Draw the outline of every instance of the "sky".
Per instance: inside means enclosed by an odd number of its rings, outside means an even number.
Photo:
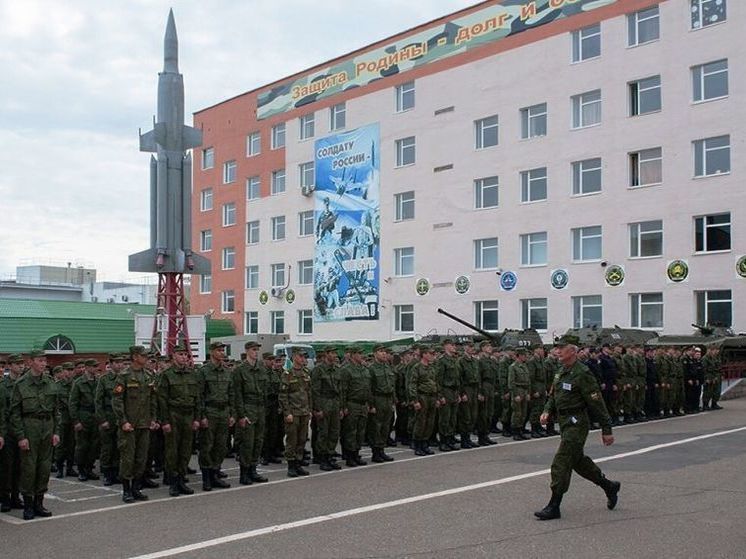
[[[157,74],[163,66],[163,37],[169,8],[173,7],[179,39],[179,66],[185,81],[185,112],[188,125],[193,112],[470,5],[478,0],[169,0],[49,0],[0,0],[0,255],[0,280],[14,276],[16,265],[48,263],[92,266],[98,270],[98,279],[116,281],[141,277],[127,272],[127,255],[148,248],[148,154],[138,151],[138,130],[149,131],[156,108]]]

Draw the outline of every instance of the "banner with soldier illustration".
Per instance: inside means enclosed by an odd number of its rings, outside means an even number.
[[[315,144],[315,171],[316,177],[315,194],[314,320],[322,322],[349,320],[374,320],[379,319],[380,241],[379,174],[379,155],[380,133],[377,123],[317,140]]]

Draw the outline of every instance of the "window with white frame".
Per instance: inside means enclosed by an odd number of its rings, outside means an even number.
[[[225,247],[222,251],[222,270],[228,270],[235,268],[235,247]]]
[[[498,266],[498,237],[479,239],[474,241],[474,261],[475,269],[496,269]]]
[[[236,180],[237,164],[235,160],[231,160],[224,163],[223,168],[223,183],[228,184],[233,182]]]
[[[330,131],[334,131],[344,129],[346,125],[346,104],[343,102],[337,104],[330,107]]]
[[[601,89],[595,90],[576,95],[572,97],[572,126],[576,129],[595,125],[601,123],[602,115],[602,106]]]
[[[285,275],[285,263],[276,263],[271,265],[271,269],[272,287],[284,287],[286,282]]]
[[[246,194],[247,200],[255,200],[261,198],[260,176],[253,176],[246,179]]]
[[[573,328],[602,327],[602,295],[588,295],[582,296],[572,297],[573,315]]]
[[[411,220],[415,218],[415,195],[414,191],[408,191],[395,194],[395,220],[400,221]]]
[[[475,149],[481,149],[498,145],[498,115],[494,115],[486,118],[477,120],[474,122],[475,132]]]
[[[548,254],[547,232],[537,232],[535,233],[524,234],[520,236],[521,248],[521,266],[537,266],[547,264]]]
[[[313,138],[315,134],[315,113],[311,113],[304,115],[299,118],[299,139],[302,140]]]
[[[202,164],[201,168],[204,170],[210,169],[214,167],[214,148],[210,147],[202,150]]]
[[[630,187],[648,186],[662,183],[663,179],[662,174],[662,148],[656,147],[633,152],[629,154],[630,172]]]
[[[661,77],[658,75],[628,83],[629,90],[630,116],[638,116],[649,113],[660,111],[662,107],[661,90]]]
[[[286,143],[286,125],[284,122],[276,125],[272,127],[271,132],[271,150],[279,149],[285,147]]]
[[[727,17],[727,0],[690,0],[691,22],[691,27],[693,30],[700,29],[718,23],[726,21]]]
[[[627,15],[628,33],[628,46],[634,46],[657,40],[660,36],[660,25],[659,8],[658,5]]]
[[[520,109],[521,119],[521,138],[526,139],[543,136],[547,135],[547,103],[542,103]]]
[[[731,250],[731,213],[724,213],[695,217],[695,252],[713,252]]]
[[[259,323],[258,311],[246,311],[245,314],[244,332],[246,335],[257,334],[259,333]]]
[[[629,225],[630,253],[630,258],[636,258],[662,256],[663,252],[663,220],[652,220],[650,221],[631,223]]]
[[[286,174],[285,169],[279,169],[272,172],[271,177],[271,194],[274,195],[279,194],[285,192],[286,188]]]
[[[306,236],[310,236],[314,234],[314,214],[313,210],[308,210],[310,211],[299,212],[299,236],[303,237]]]
[[[299,165],[299,169],[300,187],[303,189],[307,189],[312,190],[315,186],[315,173],[314,162],[304,162]]]
[[[572,62],[579,62],[601,56],[601,27],[599,23],[572,32]]]
[[[699,177],[714,176],[722,174],[729,173],[731,168],[730,151],[730,135],[714,137],[693,141],[694,153],[695,177]]]
[[[656,293],[636,293],[630,294],[631,316],[630,324],[632,328],[640,328],[663,329],[663,294],[659,292]]]
[[[526,203],[544,200],[547,200],[547,167],[542,167],[521,172],[521,202]]]
[[[727,97],[729,93],[729,85],[728,62],[727,58],[713,62],[697,65],[692,67],[693,96],[693,102],[699,102]]]
[[[213,188],[206,188],[201,191],[200,200],[200,211],[208,211],[213,209]]]
[[[212,233],[211,229],[209,229],[200,231],[200,252],[207,252],[212,250]]]
[[[285,334],[285,320],[284,311],[270,311],[271,333],[274,334]]]
[[[232,290],[227,290],[222,292],[221,303],[221,309],[222,313],[231,313],[235,311],[235,292]]]
[[[596,193],[602,191],[602,162],[601,158],[592,158],[587,160],[572,162],[573,180],[573,195],[582,195]]]
[[[413,80],[395,87],[395,103],[397,112],[402,112],[414,108],[415,104],[415,84]]]
[[[208,294],[212,292],[212,278],[211,274],[205,274],[200,276],[200,294]]]
[[[548,327],[548,307],[546,298],[521,299],[522,328],[527,329],[532,328],[539,331],[546,331]]]
[[[499,328],[499,304],[497,300],[486,300],[484,301],[475,301],[474,305],[475,313],[475,325],[488,332],[496,332]]]
[[[396,332],[414,332],[414,305],[394,305],[394,328]]]
[[[246,289],[257,289],[259,286],[259,265],[251,265],[246,267],[246,274],[245,283]]]
[[[474,203],[476,209],[482,209],[498,207],[499,199],[499,178],[495,176],[476,179],[474,182]]]
[[[260,132],[257,131],[252,133],[247,136],[247,140],[246,151],[247,157],[250,157],[258,155],[261,153],[261,137]]]
[[[697,313],[697,323],[702,325],[723,326],[728,327],[732,326],[733,318],[733,303],[731,290],[710,290],[695,292]]]
[[[602,226],[590,226],[586,227],[576,228],[572,229],[573,251],[573,261],[577,262],[601,260],[602,256]]]
[[[303,335],[309,335],[313,334],[313,311],[309,309],[298,310],[298,334]]]
[[[396,166],[400,167],[414,164],[416,157],[415,136],[405,138],[396,140],[395,144],[396,148]]]
[[[272,241],[278,241],[286,239],[286,221],[285,216],[276,216],[271,218]]]
[[[395,266],[394,275],[398,277],[405,276],[410,276],[414,275],[414,267],[415,251],[414,247],[404,247],[394,249],[394,256]]]
[[[313,260],[303,260],[298,262],[298,285],[309,285],[313,283]]]
[[[222,210],[222,227],[232,226],[236,224],[236,204],[232,202],[223,205]]]
[[[260,242],[260,221],[258,220],[247,222],[247,233],[246,240],[247,244],[256,244]]]

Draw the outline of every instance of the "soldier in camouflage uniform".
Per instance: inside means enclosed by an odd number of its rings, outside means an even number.
[[[342,439],[342,450],[347,466],[352,467],[366,465],[366,461],[362,460],[359,453],[365,437],[368,414],[376,412],[372,402],[370,372],[364,363],[361,348],[353,346],[349,348],[349,358],[342,366],[339,373],[340,380],[341,405],[343,412],[343,417],[341,425]]]
[[[14,385],[22,376],[24,363],[21,355],[11,353],[8,357],[9,374],[0,380],[5,390],[5,404],[7,429],[4,446],[0,451],[0,512],[8,512],[13,509],[23,509],[23,503],[20,498],[19,485],[21,461],[20,451],[18,447],[18,440],[12,429],[10,420],[11,400]]]
[[[665,347],[656,349],[654,359],[659,381],[659,410],[663,417],[669,417],[671,408],[671,365]]]
[[[507,348],[503,353],[503,355],[499,362],[498,376],[499,396],[502,402],[502,411],[500,420],[502,425],[502,436],[507,437],[512,436],[511,421],[512,409],[510,391],[508,384],[508,378],[509,368],[514,360],[514,353],[511,348]]]
[[[498,377],[499,365],[492,357],[493,348],[490,341],[486,340],[480,343],[480,348],[482,352],[478,360],[479,366],[480,385],[478,395],[477,419],[476,426],[478,437],[478,446],[487,446],[497,444],[489,437],[494,409],[495,394],[498,383]]]
[[[80,474],[74,468],[75,434],[69,412],[69,398],[72,386],[75,366],[72,362],[64,362],[62,365],[63,373],[57,385],[58,392],[57,403],[60,425],[59,424],[60,443],[55,449],[54,454],[54,458],[57,468],[56,477],[62,480],[65,476],[76,477]]]
[[[340,381],[339,368],[336,363],[336,349],[327,347],[321,354],[311,376],[311,393],[318,434],[317,443],[317,450],[319,454],[319,468],[323,471],[329,471],[341,469],[334,458],[335,453],[340,434],[340,423],[342,415],[340,396]]]
[[[443,452],[457,450],[455,435],[457,426],[459,405],[461,401],[461,372],[460,361],[455,344],[450,338],[443,341],[444,353],[437,362],[438,368],[438,385],[440,389],[439,399],[441,404],[438,417],[439,445],[439,450]]]
[[[511,427],[514,440],[519,441],[528,439],[523,432],[525,424],[527,419],[528,407],[530,400],[531,374],[526,363],[527,357],[527,350],[521,347],[516,349],[516,359],[511,365],[508,372],[508,386],[511,393],[512,406]]]
[[[394,371],[390,363],[389,349],[382,345],[376,345],[374,349],[374,359],[368,368],[370,376],[371,388],[371,407],[375,409],[375,413],[370,414],[368,420],[368,437],[372,450],[372,461],[378,463],[394,461],[393,457],[385,453],[385,449],[391,430],[391,422],[395,405],[395,386],[396,380]]]
[[[306,364],[306,356],[303,350],[297,348],[293,351],[291,368],[283,372],[279,393],[279,401],[285,423],[285,434],[286,440],[285,457],[288,463],[288,477],[306,476],[310,473],[302,467],[307,464],[304,459],[304,451],[308,436],[308,431],[311,409],[312,411],[310,377]]]
[[[528,416],[529,422],[531,426],[531,438],[540,438],[546,436],[546,433],[542,427],[539,420],[544,408],[547,395],[547,375],[545,369],[545,364],[544,351],[543,347],[537,347],[533,349],[533,355],[527,360],[526,365],[530,373],[530,398]]]
[[[671,346],[669,353],[671,368],[671,378],[672,382],[671,393],[671,408],[674,416],[679,416],[683,415],[682,410],[684,403],[684,374],[682,352],[677,348]]]
[[[117,377],[124,368],[124,362],[119,354],[111,353],[109,357],[109,370],[98,379],[95,392],[95,414],[101,442],[100,463],[101,471],[104,477],[104,485],[109,486],[120,482],[117,473],[119,461],[117,436],[118,430],[112,406],[112,399]]]
[[[415,424],[413,433],[415,454],[421,456],[433,454],[428,445],[428,441],[434,430],[436,410],[440,405],[438,399],[439,387],[437,383],[438,370],[435,364],[436,355],[434,347],[424,347],[421,351],[421,360],[413,367],[408,387],[409,398],[413,403],[413,408],[415,412]]]
[[[459,426],[461,449],[469,449],[477,447],[471,440],[470,434],[474,431],[478,415],[479,395],[481,379],[479,369],[479,362],[476,357],[476,348],[471,344],[465,344],[465,355],[460,359],[461,371],[461,403],[459,407],[458,427]]]
[[[718,403],[722,387],[722,372],[721,374],[722,362],[720,356],[720,349],[715,346],[709,346],[703,358],[704,375],[705,381],[703,396],[703,409],[706,410],[710,409],[715,410],[722,409]]]
[[[264,352],[262,356],[268,379],[265,410],[265,434],[262,452],[261,465],[267,465],[271,463],[279,464],[283,453],[284,425],[283,418],[280,410],[278,397],[281,377],[283,360],[280,356],[276,357],[270,352]]]
[[[70,393],[69,407],[70,417],[76,435],[75,454],[75,459],[79,469],[79,481],[98,480],[99,476],[92,471],[97,457],[97,449],[98,429],[95,413],[95,395],[97,379],[96,374],[98,363],[95,359],[87,359],[85,363],[85,372],[73,382]]]

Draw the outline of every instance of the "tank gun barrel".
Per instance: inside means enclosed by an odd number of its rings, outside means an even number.
[[[477,326],[470,323],[438,307],[437,312],[444,315],[449,318],[475,331],[489,339],[493,340],[497,340],[500,338],[494,334],[482,329]]]

